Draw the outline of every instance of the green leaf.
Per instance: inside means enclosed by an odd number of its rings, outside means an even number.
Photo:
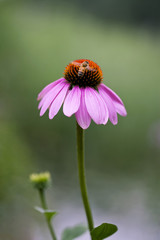
[[[115,233],[118,229],[116,225],[108,223],[104,223],[99,226],[95,228],[91,231],[91,233],[93,240],[101,240],[106,238],[110,236]]]
[[[48,210],[42,209],[44,208],[38,207],[36,205],[35,210],[36,210],[41,213],[45,215],[48,219],[50,221],[52,218],[53,217],[57,214],[57,212],[52,210],[46,209]]]
[[[82,225],[83,224],[79,224],[75,226],[70,228],[67,228],[63,231],[62,236],[62,240],[72,240],[86,232],[87,229],[88,228]]]

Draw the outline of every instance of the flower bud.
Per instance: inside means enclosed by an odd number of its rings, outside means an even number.
[[[39,190],[42,190],[47,188],[51,182],[51,177],[49,172],[44,172],[42,173],[34,173],[30,175],[30,180],[34,187]]]

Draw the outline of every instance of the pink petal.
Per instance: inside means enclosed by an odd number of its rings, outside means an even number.
[[[42,116],[46,111],[49,107],[50,105],[57,95],[61,90],[64,86],[65,84],[65,83],[60,83],[58,84],[51,90],[47,93],[41,101],[40,104],[41,102],[42,106],[40,113],[40,116]]]
[[[81,97],[80,106],[78,110],[75,114],[78,124],[82,127],[80,128],[86,129],[88,128],[91,122],[91,118],[88,113],[87,110],[85,102],[85,89],[81,88]]]
[[[43,92],[43,90],[45,90],[45,88],[42,90],[43,93],[43,96],[40,102],[39,102],[38,109],[40,109],[46,100],[48,96],[48,94],[50,94],[54,87],[58,84],[60,84],[60,83],[66,83],[66,80],[64,78],[62,78],[46,86],[46,89],[49,86],[48,91],[46,92],[46,91]],[[38,95],[38,98],[39,98],[39,95],[42,96],[42,95],[40,95],[41,93]],[[51,89],[49,90],[50,87],[51,86]],[[44,92],[45,92],[45,95],[44,95]],[[49,85],[50,85],[50,86]],[[52,86],[51,85],[52,85]]]
[[[65,78],[60,78],[62,79],[59,79],[49,84],[44,88],[43,89],[38,95],[37,100],[39,100],[43,98],[55,85],[63,81],[64,79]]]
[[[117,94],[112,90],[105,85],[104,84],[100,84],[100,85],[109,96],[112,100],[114,105],[117,112],[118,113],[122,116],[126,116],[127,114],[127,112],[124,106],[123,102]]]
[[[108,111],[105,103],[103,99],[97,91],[89,87],[86,87],[85,90],[85,101],[87,110],[90,116],[94,121],[97,124],[106,124],[108,120]]]
[[[55,98],[51,105],[49,109],[49,119],[53,119],[53,118],[58,112],[61,107],[66,95],[70,85],[67,82],[62,89]]]
[[[64,102],[63,108],[63,112],[66,116],[70,117],[73,114],[78,111],[80,105],[81,91],[79,87],[78,86],[74,86],[68,93]]]
[[[104,100],[107,106],[109,113],[109,118],[112,123],[112,124],[116,125],[118,123],[118,119],[117,115],[116,110],[112,101],[110,97],[106,93],[101,85],[98,87],[98,89],[100,94]]]

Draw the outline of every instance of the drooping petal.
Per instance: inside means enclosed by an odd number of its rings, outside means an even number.
[[[66,95],[70,85],[67,82],[62,89],[57,95],[53,101],[49,109],[49,119],[53,119],[53,118],[58,112],[61,107]]]
[[[104,100],[107,106],[109,113],[109,118],[112,123],[112,124],[116,125],[118,123],[118,119],[116,110],[112,100],[104,90],[102,86],[101,88],[101,84],[98,88],[100,94]]]
[[[66,84],[61,82],[59,83],[54,87],[53,88],[53,89],[48,92],[41,101],[42,103],[42,107],[40,112],[40,116],[42,116],[46,111],[49,107],[50,105],[57,95],[61,90],[64,86]]]
[[[44,88],[43,89],[38,95],[37,99],[38,101],[44,97],[54,86],[61,82],[65,80],[64,78],[61,78],[49,84]]]
[[[45,88],[44,88],[38,96],[38,99],[40,95],[41,97],[41,101],[39,102],[38,109],[40,109],[48,97],[51,92],[55,86],[61,83],[65,83],[67,81],[63,78],[62,78],[60,79],[59,79],[52,83],[46,86],[46,90],[46,91],[43,92],[44,89],[45,91]],[[41,95],[42,92],[44,93],[42,94]],[[47,89],[48,86],[48,91]]]
[[[120,98],[115,92],[105,85],[104,84],[100,84],[101,86],[104,90],[109,96],[112,100],[114,105],[117,112],[118,113],[122,116],[126,116],[127,114],[127,112],[124,106],[123,102]]]
[[[90,116],[96,124],[106,124],[108,120],[108,110],[105,103],[103,99],[97,91],[89,87],[86,87],[85,90],[85,101],[87,110]]]
[[[80,86],[74,86],[68,93],[64,102],[63,108],[63,112],[66,116],[70,117],[70,116],[78,111],[80,105],[81,91],[79,87]]]
[[[91,118],[89,114],[88,113],[85,102],[85,89],[81,88],[81,95],[80,106],[77,112],[75,113],[76,119],[78,123],[81,127],[81,128],[86,129],[88,128],[91,122]]]

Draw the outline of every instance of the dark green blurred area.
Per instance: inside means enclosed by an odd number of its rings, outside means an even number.
[[[107,212],[110,208],[115,213],[123,214],[126,209],[125,203],[127,200],[125,196],[126,192],[136,188],[145,191],[145,203],[154,226],[159,223],[160,196],[159,192],[160,186],[159,170],[160,166],[160,64],[160,36],[157,29],[156,32],[148,31],[144,28],[128,27],[118,23],[112,24],[104,20],[100,20],[98,16],[84,10],[82,17],[82,10],[69,2],[49,8],[47,4],[42,3],[27,4],[19,2],[0,1],[0,8],[0,152],[0,239],[12,240],[27,239],[33,239],[34,225],[30,219],[39,220],[38,215],[33,213],[32,205],[38,205],[37,196],[29,182],[28,177],[30,173],[49,170],[53,178],[53,188],[48,191],[51,206],[55,201],[55,207],[60,208],[60,205],[75,198],[79,205],[81,205],[76,169],[75,122],[74,116],[70,118],[65,117],[61,111],[52,121],[48,119],[47,113],[40,119],[37,108],[38,104],[36,100],[37,95],[45,85],[63,76],[64,67],[72,60],[83,58],[87,58],[96,62],[101,66],[104,76],[104,83],[114,90],[124,101],[128,114],[126,118],[119,117],[119,122],[116,127],[109,123],[105,126],[99,126],[92,123],[90,127],[86,132],[86,156],[87,178],[91,201],[95,209],[100,208]],[[133,207],[128,203],[127,208]],[[119,196],[120,201],[116,202]],[[132,239],[123,237],[123,239]]]
[[[67,9],[74,9],[75,13],[78,10],[82,17],[85,14],[95,16],[93,17],[101,19],[105,21],[116,22],[118,21],[123,23],[128,24],[140,25],[144,27],[155,28],[160,28],[160,0],[140,0],[142,1],[136,0],[98,0],[100,1],[92,0],[87,0],[89,1],[84,0],[78,1],[80,0],[67,0],[69,1],[62,0],[56,1],[58,0],[45,0],[47,1],[39,0],[29,0],[28,2],[32,3],[32,4],[42,8],[48,7],[55,10],[56,7]],[[26,2],[25,0],[22,2]]]

